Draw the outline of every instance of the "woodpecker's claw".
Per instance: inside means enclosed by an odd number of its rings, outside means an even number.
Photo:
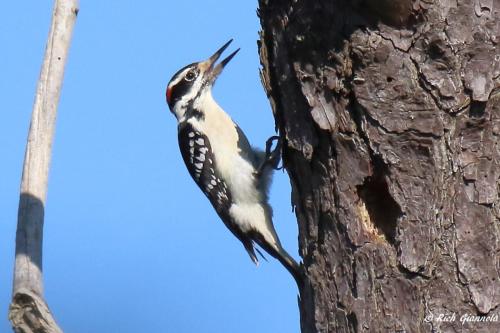
[[[281,158],[281,141],[279,137],[277,136],[271,136],[266,142],[266,151],[265,162],[263,163],[271,164],[271,165],[275,170],[279,170],[283,169],[283,166],[279,167],[279,162]],[[273,143],[276,139],[277,140],[277,144],[274,150],[272,152],[271,150]]]
[[[283,166],[279,167],[279,162],[281,158],[281,139],[277,136],[271,136],[266,142],[266,146],[265,155],[264,159],[257,172],[257,176],[261,175],[266,167],[270,165],[274,170],[279,170],[283,169]],[[277,140],[276,148],[272,151],[273,142]]]

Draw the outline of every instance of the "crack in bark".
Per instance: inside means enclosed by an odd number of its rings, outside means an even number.
[[[383,39],[390,42],[394,49],[396,49],[404,53],[409,53],[412,48],[413,48],[416,41],[420,35],[421,34],[416,34],[414,35],[410,44],[407,49],[402,48],[397,46],[391,37],[384,36],[382,32],[376,31],[370,31],[377,35]]]
[[[439,89],[435,88],[433,84],[427,80],[424,74],[423,74],[417,61],[410,56],[409,58],[415,67],[418,77],[418,81],[419,85],[423,90],[427,92],[431,99],[434,103],[435,107],[439,110],[441,110],[439,99],[433,92],[437,90],[437,94],[442,97],[443,97],[439,91]],[[464,109],[469,105],[463,105],[458,109],[454,110],[450,110],[450,114],[454,114]]]

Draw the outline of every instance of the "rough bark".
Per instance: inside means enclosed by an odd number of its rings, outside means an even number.
[[[43,63],[37,88],[26,150],[21,183],[21,189],[16,237],[15,261],[13,283],[13,296],[9,311],[9,318],[15,332],[62,332],[55,322],[43,297],[42,264],[42,249],[44,214],[44,208],[46,197],[51,150],[58,103],[63,79],[64,69],[67,57],[74,24],[78,10],[78,0],[55,0],[51,28],[49,34]]]
[[[299,242],[306,282],[300,291],[301,332],[500,332],[499,314],[500,294],[500,208],[499,189],[500,167],[500,0],[448,1],[335,0],[325,1],[259,0],[259,15],[262,27],[259,47],[263,69],[261,74],[284,145],[284,163],[292,183],[292,199],[299,225]],[[470,323],[460,320],[468,315],[494,321]]]

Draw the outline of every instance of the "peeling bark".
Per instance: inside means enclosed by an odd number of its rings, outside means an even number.
[[[293,202],[299,225],[299,241],[306,281],[299,293],[302,332],[407,332],[454,331],[489,332],[500,331],[500,208],[499,190],[500,178],[500,4],[499,0],[451,1],[390,1],[386,0],[328,1],[259,0],[259,12],[262,28],[259,45],[262,67],[261,78],[269,97],[284,146],[284,164],[290,176]],[[462,315],[498,317],[495,322],[461,323]],[[454,315],[450,320],[438,320],[438,315]]]

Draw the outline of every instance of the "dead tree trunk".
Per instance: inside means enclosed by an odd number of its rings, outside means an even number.
[[[12,302],[9,311],[9,318],[15,332],[30,333],[30,332],[51,333],[62,332],[53,318],[43,296],[42,265],[42,250],[44,211],[44,206],[46,197],[52,144],[58,103],[63,79],[64,70],[75,20],[78,9],[78,0],[55,0],[51,27],[48,39],[43,63],[37,88],[26,150],[23,170],[16,236],[15,263],[14,269]]]
[[[299,242],[306,280],[301,290],[300,307],[302,332],[500,332],[499,314],[500,294],[500,201],[499,197],[500,155],[500,6],[499,0],[451,1],[335,0],[325,1],[260,0],[262,80],[271,102],[277,126],[284,141],[284,164],[291,178],[292,198],[299,225]],[[467,322],[467,317],[491,321]]]

